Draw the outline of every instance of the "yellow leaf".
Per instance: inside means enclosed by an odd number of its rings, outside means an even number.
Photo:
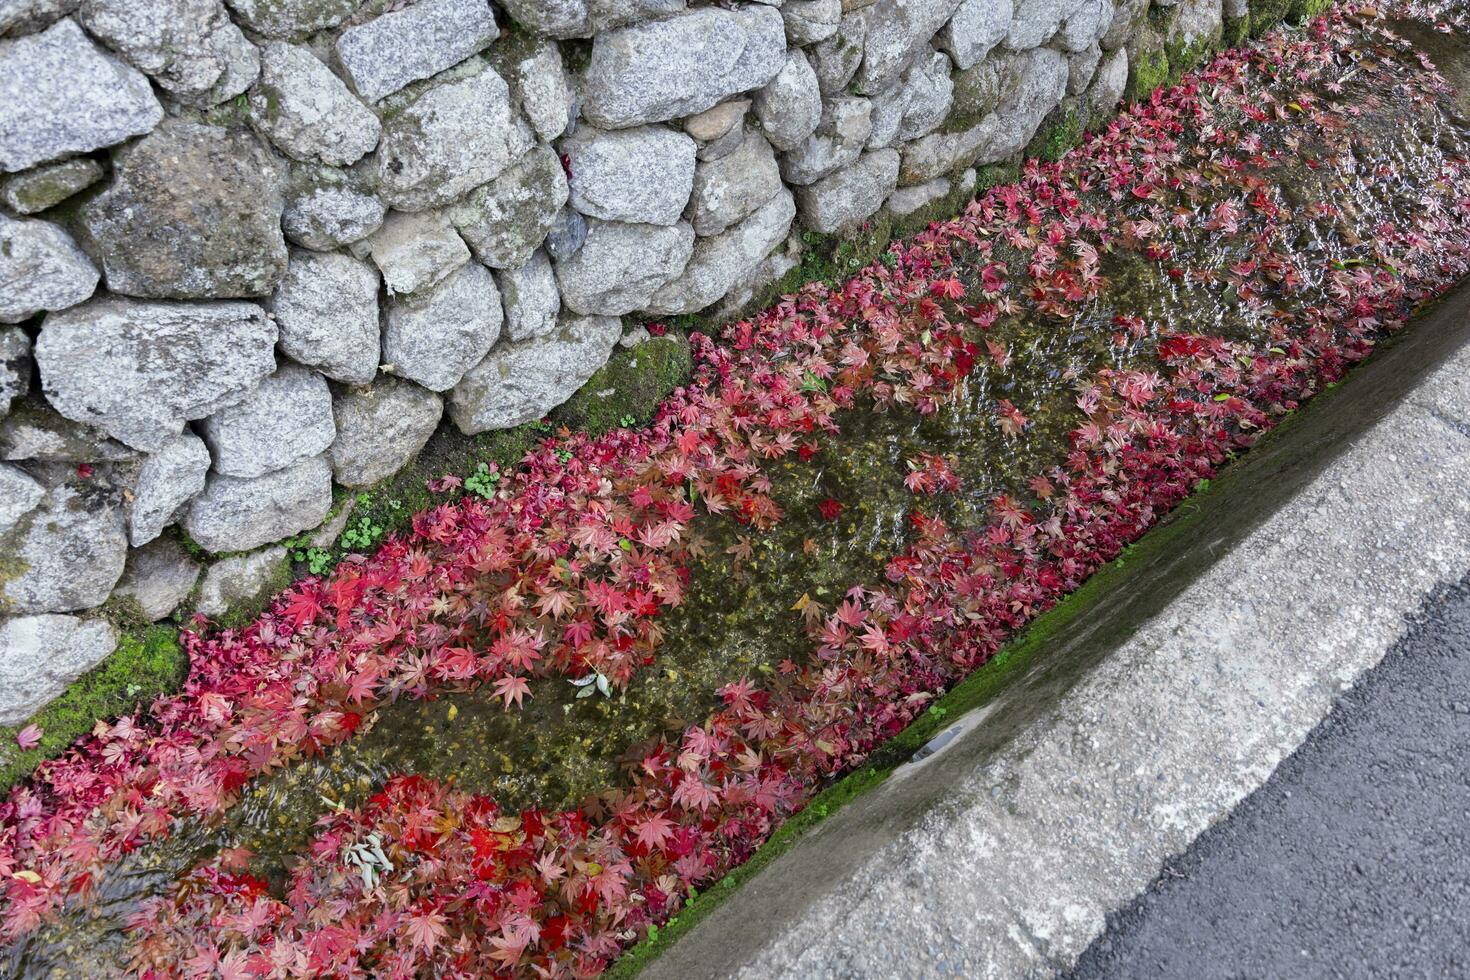
[[[458,709],[457,705],[451,704],[449,707],[447,715],[447,720],[454,721],[458,713]]]
[[[39,884],[43,881],[38,874],[29,870],[25,870],[13,873],[13,877],[33,884]]]

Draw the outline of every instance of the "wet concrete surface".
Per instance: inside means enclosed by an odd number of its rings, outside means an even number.
[[[1340,700],[1330,715],[1260,789],[1165,868],[1144,894],[1109,920],[1108,930],[1085,951],[1069,980],[1280,978],[1470,977],[1470,584],[1470,577],[1430,598],[1408,636]]]

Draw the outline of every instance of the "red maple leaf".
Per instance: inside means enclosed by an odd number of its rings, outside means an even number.
[[[821,517],[827,521],[835,521],[840,515],[845,506],[842,503],[834,498],[829,497],[822,501],[818,505],[818,510]]]
[[[958,278],[950,278],[936,280],[930,284],[930,292],[936,297],[947,298],[957,300],[965,296],[965,288]]]

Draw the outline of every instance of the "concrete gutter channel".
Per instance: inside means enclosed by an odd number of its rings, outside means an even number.
[[[1460,581],[1470,567],[1470,286],[1464,283],[1384,351],[1286,423],[1142,542],[1094,606],[1067,626],[988,703],[960,719],[879,785],[836,811],[755,875],[641,973],[643,977],[1046,977],[1067,968],[1104,928],[1106,915],[1146,888],[1166,862],[1255,790],[1329,712],[1338,697],[1405,635],[1407,618],[1438,585]]]

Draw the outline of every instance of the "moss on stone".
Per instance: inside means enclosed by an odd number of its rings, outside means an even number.
[[[250,118],[250,107],[247,93],[241,93],[233,98],[202,111],[184,112],[185,118],[192,118],[208,125],[228,129],[248,127]]]
[[[648,339],[632,348],[617,351],[571,399],[552,412],[551,421],[571,428],[598,435],[620,426],[642,425],[651,420],[660,402],[690,377],[692,361],[688,340],[681,333]]]
[[[29,774],[41,761],[57,756],[75,740],[90,731],[99,719],[111,719],[130,712],[157,696],[177,689],[187,675],[188,663],[175,627],[155,626],[123,634],[114,653],[67,688],[63,694],[27,720],[44,730],[38,747],[22,751],[14,740],[20,726],[0,728],[0,791],[4,791]]]
[[[277,86],[265,83],[260,83],[255,87],[253,97],[250,101],[252,116],[267,123],[275,123],[280,119],[282,99],[280,90]]]
[[[232,600],[228,611],[212,619],[215,628],[238,629],[248,625],[267,609],[276,596],[290,586],[293,580],[292,565],[287,554],[272,566],[269,575],[253,595]]]
[[[1184,74],[1206,62],[1221,46],[1221,36],[1216,34],[1209,37],[1201,37],[1187,43],[1175,44],[1166,44],[1166,55],[1168,59],[1167,84],[1176,84]]]
[[[38,212],[69,196],[70,188],[64,181],[44,178],[35,180],[25,186],[22,192],[16,195],[16,205],[26,213]]]
[[[1258,37],[1268,32],[1288,17],[1295,0],[1250,0],[1250,31],[1252,36]]]
[[[534,56],[540,46],[546,43],[516,21],[507,17],[501,23],[505,30],[497,41],[485,54],[493,66],[504,76],[509,68],[527,58]]]
[[[751,305],[760,308],[776,298],[796,291],[808,283],[819,281],[832,285],[840,283],[862,268],[876,260],[886,249],[894,234],[892,218],[880,212],[853,232],[836,235],[807,231],[802,233],[803,247],[801,262],[765,290],[761,291]],[[719,323],[709,318],[702,318],[690,325],[707,332],[717,329]]]
[[[1068,96],[1047,118],[1027,148],[1027,154],[1053,162],[1060,160],[1068,151],[1081,142],[1085,129],[1085,123],[1076,97]]]
[[[575,76],[580,76],[585,72],[591,61],[592,45],[590,41],[578,39],[573,39],[562,42],[560,46],[564,65],[569,73]]]
[[[1225,47],[1230,48],[1238,47],[1250,39],[1252,17],[1248,14],[1239,18],[1229,19],[1225,22],[1223,34],[1223,43]]]
[[[951,110],[938,131],[949,135],[964,132],[977,125],[997,107],[1001,97],[999,72],[995,64],[986,59],[971,67],[954,73]]]
[[[1294,21],[1301,21],[1316,17],[1324,13],[1331,7],[1333,0],[1293,0],[1289,17]]]
[[[78,158],[38,168],[31,171],[12,174],[0,181],[0,195],[14,208],[25,214],[34,214],[51,208],[99,181],[103,173],[101,166],[91,159]]]
[[[1128,85],[1126,98],[1130,101],[1145,101],[1153,91],[1169,81],[1170,67],[1168,56],[1163,49],[1141,51],[1138,61],[1130,64],[1130,80]]]

